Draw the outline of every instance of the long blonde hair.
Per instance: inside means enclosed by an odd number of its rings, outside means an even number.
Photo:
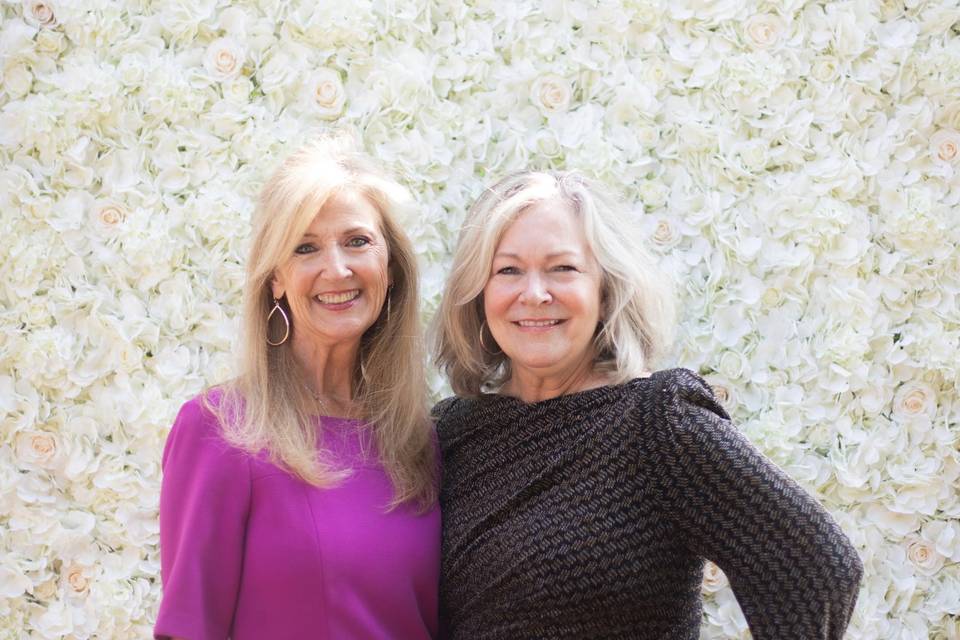
[[[483,290],[488,280],[496,247],[508,227],[527,208],[537,202],[556,199],[568,203],[583,226],[588,245],[601,267],[602,327],[595,337],[595,370],[605,372],[614,384],[645,374],[670,345],[674,326],[673,288],[640,243],[636,225],[600,187],[576,172],[547,172],[527,171],[509,175],[485,191],[471,207],[461,229],[452,265],[433,327],[435,363],[446,373],[455,394],[475,397],[489,387],[496,387],[510,378],[510,362],[484,326]]]
[[[390,506],[411,502],[425,508],[435,503],[437,495],[437,462],[426,405],[427,392],[419,311],[417,260],[411,243],[394,216],[407,192],[357,149],[354,140],[340,135],[313,142],[290,155],[262,188],[255,213],[243,306],[240,374],[222,387],[222,396],[215,402],[208,399],[207,405],[217,414],[228,442],[252,453],[267,452],[273,461],[308,483],[322,487],[334,485],[350,474],[329,461],[314,425],[316,405],[295,362],[290,341],[272,348],[266,340],[278,341],[267,317],[273,305],[270,283],[276,269],[286,261],[324,203],[336,193],[348,190],[364,195],[378,209],[389,252],[388,266],[393,284],[378,320],[362,336],[358,359],[353,370],[353,396],[372,432],[378,456],[394,486],[394,500]]]

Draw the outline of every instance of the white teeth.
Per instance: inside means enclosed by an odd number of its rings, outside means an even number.
[[[354,299],[359,296],[359,290],[353,290],[353,291],[331,294],[318,295],[315,299],[324,304],[337,304],[346,302]]]
[[[527,320],[522,320],[517,323],[522,327],[542,327],[551,326],[559,324],[560,320],[539,320],[535,321]]]

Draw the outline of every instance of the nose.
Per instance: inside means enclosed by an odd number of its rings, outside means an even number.
[[[328,250],[322,252],[321,260],[323,260],[321,267],[321,272],[327,279],[343,279],[349,277],[352,273],[347,263],[346,258],[337,246]]]
[[[545,304],[552,301],[552,297],[544,283],[542,278],[536,273],[530,273],[525,278],[520,296],[520,302],[525,304],[536,305]]]

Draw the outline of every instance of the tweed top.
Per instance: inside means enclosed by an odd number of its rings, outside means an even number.
[[[515,398],[493,394],[473,399],[448,398],[435,407],[444,466],[441,505],[443,528],[441,583],[441,626],[448,639],[584,638],[697,639],[702,615],[701,586],[705,558],[714,561],[727,575],[755,640],[841,638],[852,614],[863,569],[855,549],[825,508],[755,449],[734,427],[704,381],[690,370],[673,369],[618,385],[606,386],[530,404]]]

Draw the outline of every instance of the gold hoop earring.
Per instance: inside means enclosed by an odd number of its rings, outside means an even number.
[[[274,298],[274,305],[268,314],[267,319],[267,341],[268,345],[276,347],[285,343],[290,335],[290,323],[289,318],[286,313],[280,305],[278,299]],[[279,310],[285,324],[285,333],[282,339],[278,342],[272,342],[269,337],[269,327],[270,321],[274,313]]]
[[[502,347],[500,351],[494,352],[490,351],[486,346],[483,339],[484,335],[484,329],[486,325],[486,320],[483,320],[480,328],[479,335],[479,339],[482,350],[488,354],[493,356],[503,354]]]

